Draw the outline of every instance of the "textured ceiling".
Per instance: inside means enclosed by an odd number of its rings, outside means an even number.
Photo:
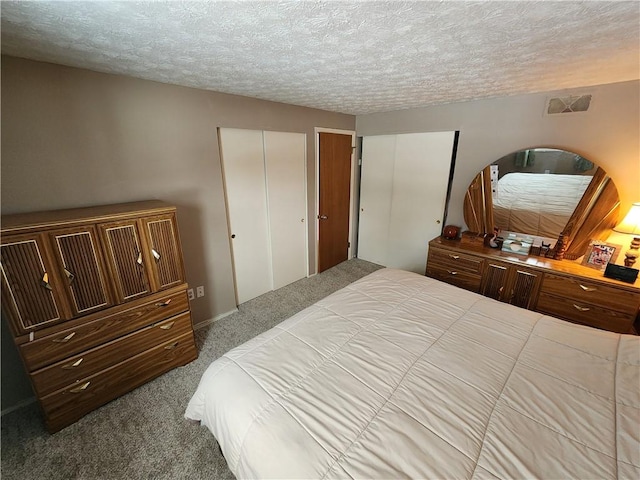
[[[5,54],[153,80],[346,113],[363,114],[481,98],[556,90],[636,79],[640,77],[640,2],[553,2],[543,1],[475,2],[457,1],[435,2],[292,1],[192,2],[49,1],[25,2],[2,1],[2,50]]]

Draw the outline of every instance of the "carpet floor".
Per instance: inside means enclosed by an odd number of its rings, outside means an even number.
[[[233,479],[214,438],[206,428],[189,423],[183,416],[187,404],[207,366],[227,351],[243,343],[324,297],[381,267],[358,259],[352,259],[317,275],[302,280],[242,304],[236,312],[196,332],[196,341],[199,351],[199,358],[188,365],[173,370],[87,415],[72,425],[52,435],[46,432],[38,405],[34,403],[3,416],[1,420],[1,475],[4,480],[47,479]]]

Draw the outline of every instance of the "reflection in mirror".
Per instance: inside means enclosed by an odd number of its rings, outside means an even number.
[[[494,223],[502,230],[511,231],[549,238],[557,238],[563,230],[590,182],[596,165],[580,156],[567,151],[552,149],[530,149],[512,153],[491,164],[491,177]]]
[[[555,242],[560,239],[559,245],[552,253],[557,258],[576,258],[583,254],[591,238],[597,238],[611,228],[617,217],[619,201],[617,191],[605,172],[591,161],[575,153],[562,150],[545,148],[534,148],[511,153],[489,165],[475,177],[467,192],[464,203],[464,218],[470,231],[481,233],[492,232],[495,226],[504,232],[515,232]]]

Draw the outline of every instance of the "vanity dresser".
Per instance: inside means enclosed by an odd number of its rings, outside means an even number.
[[[602,272],[568,260],[556,260],[539,256],[512,254],[485,246],[480,236],[463,234],[462,239],[450,240],[439,237],[429,243],[426,275],[471,291],[514,305],[585,325],[620,333],[638,334],[637,318],[640,307],[640,279],[632,284],[604,277]]]
[[[619,219],[620,201],[615,183],[601,167],[577,153],[548,147],[537,147],[510,153],[486,166],[472,181],[464,197],[464,219],[469,231],[457,239],[436,238],[429,243],[426,275],[504,302],[578,323],[614,332],[638,334],[638,314],[640,306],[640,278],[632,284],[604,277],[603,271],[582,265],[580,259],[587,251],[591,241],[606,239]],[[516,252],[509,249],[491,248],[483,242],[486,235],[490,240],[496,229],[505,239],[505,245],[511,236],[536,238],[537,247]]]
[[[1,235],[2,299],[3,318],[7,322],[44,414],[46,426],[50,432],[58,431],[98,407],[174,368],[189,363],[197,357],[176,218],[176,208],[159,201],[148,201],[114,205],[2,216]]]

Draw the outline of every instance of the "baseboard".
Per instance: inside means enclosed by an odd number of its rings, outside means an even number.
[[[0,415],[0,417],[26,406],[36,401],[36,397],[30,397],[28,398],[23,400],[12,406],[5,409],[1,410]]]
[[[234,313],[238,311],[237,307],[233,310],[220,314],[213,318],[202,321],[194,324],[193,326],[194,330],[197,330],[208,326]]]

